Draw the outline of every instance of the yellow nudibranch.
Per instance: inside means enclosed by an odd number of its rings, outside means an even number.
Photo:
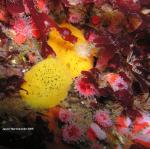
[[[70,74],[64,65],[63,66],[59,59],[55,58],[48,57],[48,58],[40,62],[34,66],[27,72],[26,72],[24,77],[25,83],[20,87],[24,90],[20,90],[20,95],[21,93],[22,98],[27,104],[33,108],[36,108],[43,109],[52,107],[60,103],[60,101],[64,100],[67,95],[69,89],[72,82],[72,79]]]
[[[68,68],[73,78],[78,77],[76,76],[80,75],[81,71],[86,70],[88,70],[93,67],[93,58],[90,56],[91,50],[88,44],[88,43],[84,37],[83,32],[78,29],[70,24],[65,23],[60,26],[69,29],[72,33],[73,35],[77,37],[77,42],[74,44],[71,43],[63,39],[62,38],[58,31],[55,28],[50,31],[48,43],[53,49],[56,53],[57,57],[61,60],[63,64],[65,64]]]
[[[51,30],[49,37],[48,43],[53,49],[56,53],[56,58],[49,57],[33,66],[28,72],[26,72],[24,77],[25,83],[23,83],[21,87],[20,94],[22,98],[27,104],[33,108],[40,109],[44,109],[56,106],[60,103],[60,101],[64,100],[67,95],[69,89],[73,79],[79,75],[80,75],[81,71],[85,70],[89,70],[93,65],[93,60],[89,53],[88,48],[88,44],[84,37],[82,32],[78,29],[69,24],[65,23],[60,26],[63,27],[67,28],[71,31],[73,35],[77,37],[78,41],[74,44],[64,40],[59,33],[59,32],[54,29]]]

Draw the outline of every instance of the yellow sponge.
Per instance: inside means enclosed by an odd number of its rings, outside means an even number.
[[[60,103],[60,101],[64,100],[67,95],[70,85],[72,82],[71,76],[66,67],[56,58],[54,58],[48,57],[48,58],[40,62],[34,66],[26,73],[25,74],[24,78],[26,82],[20,87],[24,90],[20,90],[20,93],[24,101],[29,105],[34,108],[44,109],[45,108],[49,108],[54,106]]]

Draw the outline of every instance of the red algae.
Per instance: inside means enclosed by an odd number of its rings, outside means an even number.
[[[50,17],[51,16],[47,16],[45,13],[41,12],[43,13],[38,13],[35,8],[34,5],[33,1],[31,0],[25,0],[25,5],[27,5],[27,7],[35,23],[37,28],[39,29],[40,35],[40,39],[42,42],[42,53],[43,51],[42,55],[43,57],[47,57],[50,53],[50,55],[55,55],[54,50],[53,52],[52,48],[47,45],[47,36],[49,32],[50,28],[55,28],[59,31],[62,36],[62,38],[66,40],[67,41],[74,43],[77,41],[77,38],[73,36],[69,30],[64,28],[60,28]]]

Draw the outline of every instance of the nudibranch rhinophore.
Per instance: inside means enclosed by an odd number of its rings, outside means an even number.
[[[75,37],[77,37],[77,42],[74,44],[71,43],[62,39],[62,38],[59,32],[54,28],[51,31],[49,35],[49,37],[48,44],[51,46],[62,63],[66,65],[72,76],[72,78],[74,78],[80,75],[81,71],[85,71],[91,69],[93,66],[93,57],[91,56],[92,50],[88,43],[84,37],[84,35],[82,31],[68,23],[65,23],[61,24],[62,29],[63,28],[66,28],[70,30]]]
[[[67,95],[69,89],[72,82],[72,79],[70,74],[65,66],[61,63],[59,59],[55,58],[48,57],[48,58],[40,62],[35,65],[27,72],[26,72],[24,77],[25,83],[23,83],[21,87],[20,94],[25,102],[26,103],[33,108],[40,109],[44,109],[49,108],[55,106],[60,103],[60,101],[64,100]]]

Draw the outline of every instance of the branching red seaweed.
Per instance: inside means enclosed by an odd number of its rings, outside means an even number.
[[[64,40],[68,41],[72,43],[75,43],[77,40],[77,38],[71,34],[71,33],[67,28],[63,28],[59,27],[55,21],[49,16],[46,13],[42,12],[38,12],[35,7],[33,0],[28,0],[20,1],[16,0],[12,1],[7,1],[3,0],[3,3],[6,8],[6,12],[7,10],[9,14],[14,16],[17,15],[24,14],[28,15],[29,14],[33,20],[37,28],[40,35],[40,36],[39,40],[41,41],[41,45],[42,49],[41,54],[43,57],[47,57],[49,54],[55,56],[55,52],[52,49],[47,43],[47,37],[51,28],[56,28],[59,32]]]

